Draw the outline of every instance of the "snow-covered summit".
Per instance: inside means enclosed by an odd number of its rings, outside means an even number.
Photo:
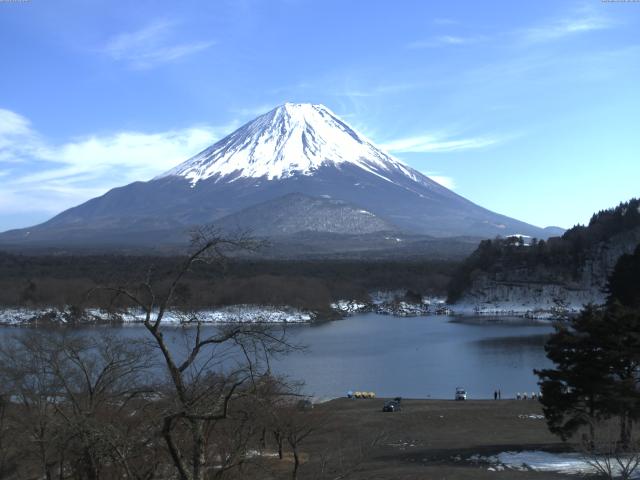
[[[328,108],[320,104],[297,103],[285,103],[250,122],[208,148],[159,177],[180,176],[188,179],[193,186],[199,181],[214,177],[216,181],[230,182],[242,178],[258,178],[265,177],[270,180],[290,177],[297,174],[311,175],[322,166],[332,164],[338,167],[344,163],[350,163],[389,181],[388,174],[392,172],[406,175],[415,181],[420,181],[421,176],[411,168],[377,148],[373,143],[350,127]]]
[[[402,255],[436,251],[442,245],[429,240],[405,241],[404,233],[444,238],[457,236],[489,238],[514,232],[548,239],[547,231],[487,210],[451,191],[384,152],[322,105],[287,103],[264,114],[160,177],[146,182],[132,182],[63,212],[43,224],[0,234],[0,244],[23,244],[57,246],[177,246],[188,240],[187,232],[196,225],[222,224],[232,229],[259,231],[276,239],[280,246],[272,250],[288,256],[344,252],[343,248]],[[458,255],[459,249],[455,241],[448,254]],[[399,249],[390,248],[387,241],[394,241]],[[379,236],[382,231],[397,232],[392,235]],[[336,235],[350,235],[339,240]]]

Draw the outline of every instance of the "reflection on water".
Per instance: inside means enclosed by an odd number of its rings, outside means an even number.
[[[313,326],[295,326],[287,328],[289,339],[294,343],[306,345],[305,352],[295,352],[272,363],[274,371],[305,382],[305,391],[321,398],[341,396],[349,390],[375,391],[378,396],[397,396],[427,398],[451,398],[457,386],[465,387],[471,398],[491,398],[495,389],[501,389],[504,398],[513,397],[517,391],[537,391],[536,378],[531,371],[535,368],[543,368],[549,365],[543,350],[545,339],[552,330],[551,325],[525,321],[507,321],[482,316],[482,321],[439,316],[399,318],[368,313],[356,315],[347,319]],[[141,326],[126,327],[104,327],[84,329],[102,335],[107,331],[130,341],[147,338],[148,332]],[[177,354],[184,340],[179,329],[167,334]],[[10,333],[16,329],[0,329],[0,336]],[[216,327],[208,326],[203,329],[213,331]]]
[[[470,315],[468,316],[464,316],[450,317],[450,322],[455,323],[462,323],[472,325],[499,325],[522,326],[548,326],[551,324],[549,320],[539,320],[539,319],[505,315],[496,316],[484,315]]]
[[[480,339],[473,342],[477,347],[484,351],[494,351],[507,352],[512,349],[523,350],[530,349],[537,352],[543,348],[550,335],[551,334],[540,334],[525,336],[496,337]]]
[[[549,334],[536,334],[527,336],[515,336],[486,338],[469,342],[469,348],[477,350],[478,355],[485,357],[485,365],[491,365],[495,368],[500,369],[508,368],[512,369],[521,370],[525,369],[529,366],[534,366],[531,368],[540,368],[547,365],[545,358],[540,358],[544,351],[544,345],[549,337]],[[522,382],[518,377],[513,385],[517,391],[524,390],[529,391],[538,389],[533,385],[530,386],[528,382]],[[543,364],[539,365],[542,360]]]

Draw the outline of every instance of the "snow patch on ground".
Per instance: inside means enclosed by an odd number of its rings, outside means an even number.
[[[262,451],[261,451],[253,449],[252,450],[248,450],[245,455],[248,458],[255,458],[259,457],[266,458],[275,458],[279,457],[279,456],[278,452]]]
[[[487,463],[491,465],[488,469],[492,471],[513,470],[531,470],[541,472],[551,472],[576,475],[594,474],[598,472],[581,453],[553,453],[541,451],[510,451],[487,457],[479,455],[473,455],[468,460],[475,463]],[[635,472],[631,478],[636,479],[640,479],[640,472]]]

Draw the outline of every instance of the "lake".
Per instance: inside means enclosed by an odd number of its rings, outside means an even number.
[[[495,389],[501,389],[503,398],[512,398],[519,392],[538,391],[537,379],[531,371],[535,368],[544,368],[550,365],[544,354],[543,344],[553,329],[550,325],[502,317],[484,317],[480,319],[446,316],[396,317],[367,313],[352,316],[343,320],[313,325],[295,325],[287,327],[291,342],[306,345],[306,349],[274,361],[272,370],[306,382],[303,391],[320,399],[343,396],[350,390],[374,391],[378,396],[416,398],[452,398],[456,387],[465,387],[470,398],[492,398]],[[140,325],[118,327],[94,327],[86,330],[101,332],[106,328],[126,339],[146,337],[149,333]],[[0,336],[16,331],[11,328],[2,328]],[[215,329],[214,325],[204,329]]]
[[[515,397],[516,393],[538,391],[537,379],[531,371],[535,368],[543,368],[550,365],[544,354],[543,346],[549,333],[553,331],[552,326],[501,318],[494,319],[484,318],[478,322],[444,316],[412,317],[395,317],[373,314],[361,314],[339,321],[308,328],[298,328],[291,331],[297,340],[310,346],[307,354],[298,353],[276,364],[279,371],[306,380],[306,390],[319,397],[344,395],[349,390],[373,391],[379,396],[401,396],[409,398],[452,398],[457,385],[466,388],[470,398],[492,398],[495,389],[501,389],[503,398]]]

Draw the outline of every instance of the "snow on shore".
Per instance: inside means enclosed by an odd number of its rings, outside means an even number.
[[[538,321],[550,321],[577,313],[584,307],[580,304],[543,304],[511,302],[484,303],[462,302],[451,305],[446,304],[443,298],[422,296],[408,301],[405,291],[377,291],[370,294],[371,301],[350,300],[346,299],[335,301],[330,306],[338,315],[345,316],[368,312],[399,317],[409,317],[435,315],[451,315],[465,317],[499,316],[510,317],[520,317]],[[0,308],[0,325],[24,325],[41,323],[64,324],[71,323],[86,324],[111,322],[126,323],[142,322],[144,318],[143,311],[131,310],[116,315],[97,309],[89,309],[84,312],[72,311],[71,307],[59,308]],[[235,305],[196,312],[200,321],[207,323],[242,323],[247,322],[270,323],[307,323],[316,319],[318,313],[285,306]],[[184,323],[190,320],[187,314],[172,311],[165,313],[165,322],[170,323]]]
[[[190,313],[182,313],[174,311],[167,312],[163,318],[163,322],[176,324],[193,322],[198,320],[204,323],[306,323],[312,321],[315,317],[314,313],[288,307],[261,306],[255,305],[237,305],[216,309],[206,310]],[[69,309],[44,308],[40,309],[9,308],[0,310],[0,325],[12,325],[16,326],[42,323],[61,324],[74,323],[104,323],[108,322],[139,323],[143,321],[145,317],[144,312],[137,310],[130,310],[117,314],[98,309],[87,309],[80,318],[74,317]]]
[[[373,292],[370,302],[342,299],[331,304],[332,309],[344,315],[351,315],[359,313],[371,312],[401,317],[412,316],[447,315],[477,317],[486,316],[520,317],[540,321],[550,321],[578,313],[583,308],[582,304],[569,304],[561,305],[553,304],[519,303],[514,302],[482,303],[463,302],[447,305],[444,299],[435,297],[423,297],[420,302],[412,302],[401,300],[403,292]]]
[[[409,317],[446,314],[451,313],[446,304],[444,299],[424,296],[408,301],[406,297],[406,292],[402,290],[394,291],[378,291],[370,293],[371,300],[368,302],[342,299],[335,302],[330,305],[333,310],[343,315],[347,316],[359,313],[373,312],[379,314],[400,317]]]
[[[330,306],[332,309],[344,314],[353,314],[368,311],[371,305],[361,302],[354,300],[339,300],[331,304]]]
[[[525,301],[517,301],[483,302],[472,299],[463,300],[454,304],[447,304],[444,298],[424,296],[420,299],[407,301],[406,296],[407,292],[403,290],[377,291],[370,293],[371,302],[365,302],[354,300],[340,300],[330,306],[334,310],[345,315],[352,315],[357,313],[372,312],[397,316],[422,316],[440,314],[475,317],[486,316],[520,317],[538,321],[550,321],[579,313],[585,305],[577,299],[568,299],[572,301],[538,301],[532,298]]]
[[[184,314],[177,312],[167,312],[163,320],[169,323],[184,323],[198,320],[204,323],[304,323],[309,322],[315,317],[312,313],[289,307],[284,307],[249,305],[235,305],[211,310],[200,311],[193,314]],[[124,322],[142,322],[145,315],[141,312],[131,312],[123,316]]]
[[[472,316],[512,316],[521,317],[539,320],[551,320],[578,313],[583,309],[584,305],[580,304],[555,305],[528,303],[525,304],[521,303],[503,302],[493,303],[468,303],[460,302],[449,306],[454,315]]]

